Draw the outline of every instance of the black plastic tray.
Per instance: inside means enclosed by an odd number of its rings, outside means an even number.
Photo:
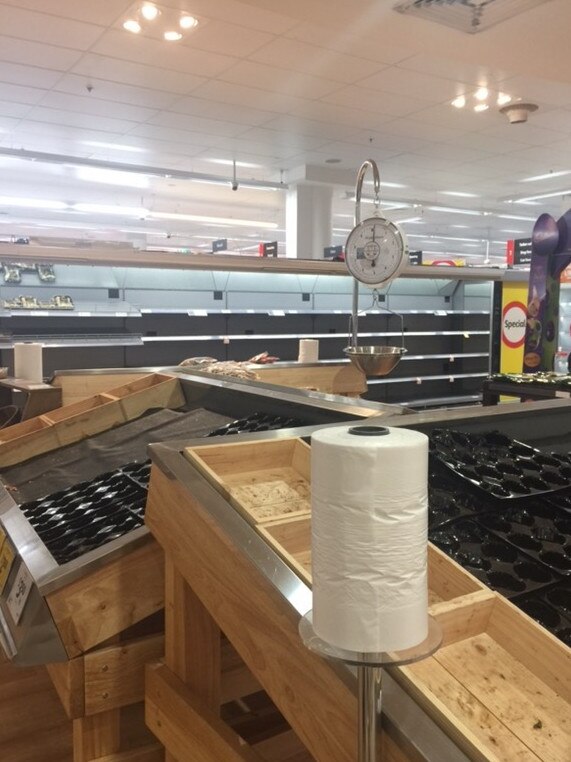
[[[500,513],[492,512],[478,516],[478,521],[488,529],[536,560],[548,566],[558,574],[571,575],[571,517],[564,511],[545,501],[537,499],[523,501],[517,506]]]
[[[473,516],[481,507],[481,501],[470,492],[459,490],[457,482],[453,475],[438,470],[430,473],[429,478],[428,498],[429,506],[429,517],[428,521],[430,529],[437,527],[459,518]]]
[[[545,589],[513,598],[512,602],[567,645],[571,647],[571,583],[564,581]]]
[[[479,434],[466,433],[445,429],[434,429],[430,435],[430,452],[432,458],[478,489],[499,499],[512,499],[527,496],[544,494],[571,487],[571,459],[566,455],[545,453],[495,431]]]
[[[549,567],[532,559],[510,544],[471,519],[461,519],[430,530],[429,539],[468,571],[487,585],[508,598],[545,587],[560,579]]]
[[[275,430],[286,428],[300,427],[306,425],[303,421],[286,416],[266,413],[255,413],[247,417],[239,419],[218,428],[206,435],[207,437],[224,436],[248,432]]]

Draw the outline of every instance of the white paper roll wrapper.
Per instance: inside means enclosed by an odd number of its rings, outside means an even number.
[[[14,376],[19,379],[24,379],[31,382],[38,383],[43,383],[43,359],[42,357],[43,345],[39,343],[14,343]]]
[[[427,492],[428,470],[428,439],[424,434],[401,428],[387,428],[388,434],[377,436],[360,436],[349,433],[352,425],[319,430],[311,436],[313,626],[318,637],[334,646],[351,651],[372,653],[406,649],[422,642],[428,636],[427,535],[428,505]]]
[[[299,342],[299,347],[298,362],[309,363],[317,362],[319,355],[319,340],[315,339],[301,339]]]

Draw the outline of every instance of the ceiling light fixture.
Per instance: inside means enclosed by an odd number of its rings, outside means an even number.
[[[484,213],[479,211],[473,210],[463,209],[452,207],[433,206],[429,206],[428,209],[432,211],[440,212],[461,214],[475,216],[483,216]]]
[[[472,198],[476,198],[480,195],[468,192],[448,191],[440,191],[441,194],[450,196],[459,197]]]
[[[489,91],[487,87],[483,86],[482,86],[474,93],[474,97],[476,100],[483,101],[487,100],[487,99],[489,95]]]
[[[214,217],[199,215],[159,212],[153,212],[149,215],[154,219],[166,219],[184,221],[209,223],[215,225],[249,227],[257,227],[261,229],[269,229],[276,230],[279,224],[275,223],[230,218]]]
[[[92,167],[80,166],[76,168],[76,175],[78,179],[84,181],[144,189],[149,187],[150,182],[148,176],[144,174],[138,174],[134,172],[129,172],[119,171],[112,169],[105,169],[97,167]]]
[[[203,160],[208,162],[225,166],[231,166],[235,165],[240,168],[261,168],[263,165],[258,164],[240,161],[235,161],[230,159],[208,158]]]
[[[485,111],[489,109],[489,105],[486,103],[481,103],[474,106],[474,111],[477,112],[481,112]]]
[[[144,3],[141,9],[141,13],[144,18],[148,21],[152,21],[156,20],[159,15],[160,11],[154,4],[150,3]]]
[[[146,218],[149,214],[149,210],[142,207],[131,207],[115,205],[84,203],[78,203],[71,206],[71,210],[78,212],[111,215],[116,215],[133,216],[139,218]]]
[[[539,200],[566,196],[571,194],[571,190],[567,189],[550,193],[542,194],[529,197],[525,197],[520,199],[514,199],[514,203],[530,203]]]
[[[500,92],[497,97],[497,101],[496,101],[498,106],[503,106],[508,104],[512,100],[511,96],[505,93]]]
[[[519,221],[526,221],[535,222],[537,218],[535,217],[517,215],[505,214],[498,214],[497,217],[501,219],[505,219]]]
[[[163,38],[167,41],[178,41],[183,38],[181,37],[183,36],[180,32],[171,30],[164,32]]]
[[[198,20],[193,16],[184,14],[180,17],[179,24],[182,29],[188,30],[193,28],[198,25]]]
[[[140,33],[142,28],[138,21],[134,19],[127,19],[123,24],[123,28],[127,31],[136,34]]]
[[[12,197],[4,196],[0,198],[0,206],[9,206],[27,208],[33,208],[51,210],[64,210],[68,208],[68,204],[64,202],[58,201],[40,199],[21,197]]]
[[[459,109],[464,108],[466,105],[466,99],[464,95],[461,95],[457,97],[451,102],[452,107],[453,106]]]
[[[571,174],[571,170],[563,170],[565,171],[550,172],[543,174],[530,177],[523,179],[519,182],[532,182],[544,180],[565,176]]]
[[[99,148],[103,148],[115,150],[120,150],[126,152],[141,153],[145,153],[146,149],[141,148],[133,146],[121,144],[109,143],[101,141],[81,141],[82,145]]]

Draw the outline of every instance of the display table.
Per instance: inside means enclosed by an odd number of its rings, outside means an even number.
[[[53,410],[61,406],[62,402],[62,393],[61,389],[48,384],[31,382],[25,379],[9,378],[0,379],[0,406],[12,404],[14,392],[24,393],[25,397],[21,419],[23,421]]]
[[[517,397],[523,400],[531,400],[552,399],[556,397],[569,397],[571,394],[571,389],[568,383],[560,384],[554,381],[548,383],[544,382],[528,382],[524,383],[507,380],[497,380],[492,378],[484,381],[482,386],[483,392],[483,405],[487,406],[498,404],[501,395]]]

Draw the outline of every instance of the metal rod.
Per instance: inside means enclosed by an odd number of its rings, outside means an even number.
[[[379,740],[381,719],[382,697],[381,683],[382,679],[382,671],[380,667],[358,666],[357,670],[358,678],[358,725],[359,729],[358,742],[358,762],[379,762],[380,746]]]
[[[358,171],[355,190],[355,201],[354,224],[355,228],[361,221],[361,204],[362,190],[364,179],[369,168],[373,171],[373,183],[375,199],[375,211],[378,210],[380,203],[380,175],[378,167],[375,161],[371,159],[367,159],[363,163]],[[353,285],[351,331],[351,339],[353,348],[357,346],[358,338],[358,313],[359,291],[359,282],[354,278]]]

